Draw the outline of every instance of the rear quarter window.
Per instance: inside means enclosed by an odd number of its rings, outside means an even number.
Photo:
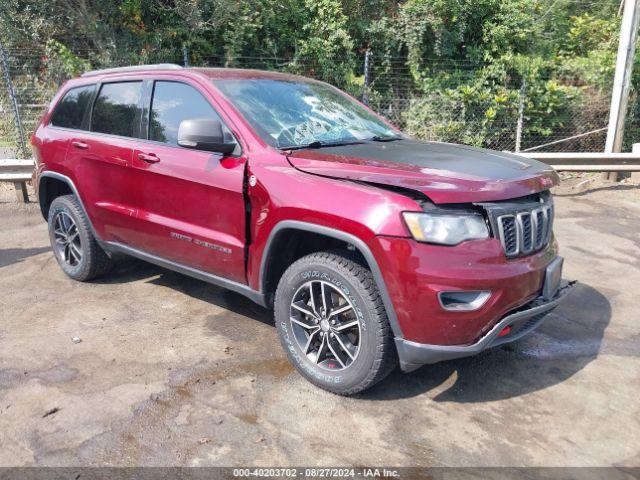
[[[84,116],[92,97],[95,89],[95,85],[85,85],[87,86],[76,87],[69,90],[55,108],[50,123],[54,126],[75,129],[81,129]]]

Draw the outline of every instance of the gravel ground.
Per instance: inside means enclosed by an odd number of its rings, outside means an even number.
[[[266,465],[557,466],[640,466],[640,329],[637,302],[640,292],[640,188],[629,183],[610,185],[589,176],[573,177],[558,191],[556,233],[565,259],[565,277],[581,281],[574,293],[535,333],[516,343],[469,358],[426,367],[407,375],[397,372],[370,391],[352,399],[327,394],[304,381],[287,362],[276,337],[271,313],[235,294],[138,261],[122,258],[109,277],[85,285],[65,278],[51,254],[45,225],[35,205],[16,205],[12,184],[0,187],[0,339],[0,466]]]

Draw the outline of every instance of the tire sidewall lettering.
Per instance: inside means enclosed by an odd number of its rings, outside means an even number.
[[[317,280],[322,280],[332,284],[342,292],[349,300],[353,306],[360,323],[361,331],[366,332],[367,324],[364,320],[364,315],[359,305],[359,303],[347,285],[338,279],[324,272],[321,272],[317,270],[305,270],[300,275],[304,281]]]

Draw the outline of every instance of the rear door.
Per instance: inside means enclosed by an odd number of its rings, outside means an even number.
[[[138,139],[141,114],[143,81],[111,81],[99,84],[97,93],[85,124],[88,130],[74,132],[70,140],[67,156],[68,163],[73,165],[78,190],[100,239],[128,244],[135,243],[135,208],[133,204],[132,187],[130,174],[133,150]]]
[[[68,147],[71,139],[83,135],[82,131],[87,129],[86,124],[89,112],[97,87],[95,83],[70,87],[63,94],[61,98],[57,103],[46,125],[39,127],[34,135],[35,143],[37,147],[36,159],[44,162],[46,168],[70,177],[75,178],[74,164],[68,160]]]
[[[199,85],[183,81],[156,80],[149,83],[145,112],[142,124],[142,136],[146,138],[133,152],[132,166],[134,174],[139,243],[145,251],[175,262],[240,282],[245,283],[245,206],[243,192],[244,171],[246,160],[239,151],[227,156],[216,153],[183,148],[177,145],[177,133],[181,120],[207,117],[223,121]]]

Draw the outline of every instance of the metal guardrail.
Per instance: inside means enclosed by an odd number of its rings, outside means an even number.
[[[0,181],[27,181],[31,179],[34,167],[34,161],[31,159],[0,159]]]
[[[20,159],[0,159],[0,181],[13,182],[16,190],[17,201],[26,203],[30,202],[26,186],[26,182],[31,180],[34,167],[34,161],[31,159],[24,160]]]
[[[521,152],[517,154],[533,159],[541,161],[551,166],[557,171],[608,172],[619,172],[623,171],[634,172],[640,172],[640,144],[636,144],[633,149],[637,152],[629,153],[574,152]],[[13,182],[15,186],[18,200],[26,203],[29,201],[25,182],[31,180],[35,162],[31,159],[24,160],[20,159],[0,159],[0,181]]]
[[[636,153],[612,153],[590,152],[552,152],[548,153],[530,152],[520,152],[517,154],[530,158],[541,161],[551,166],[558,171],[571,171],[618,172],[623,171],[636,172],[640,172],[640,152]]]

